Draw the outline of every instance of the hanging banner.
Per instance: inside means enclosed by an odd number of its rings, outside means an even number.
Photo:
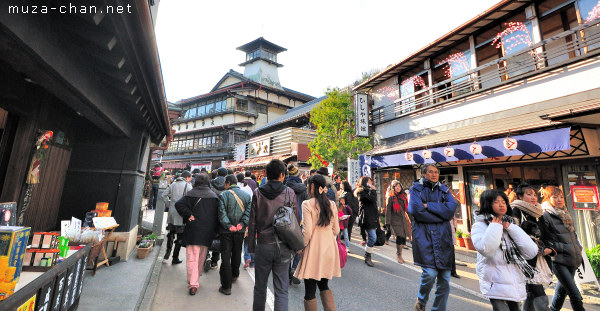
[[[367,94],[356,94],[354,97],[355,119],[355,132],[356,136],[361,137],[369,137],[369,113],[370,115],[367,99]]]
[[[352,188],[354,188],[356,184],[359,181],[361,174],[360,160],[349,159],[348,160],[348,181]]]
[[[241,144],[243,145],[238,145],[236,148],[236,156],[235,161],[242,161],[246,159],[246,144]]]

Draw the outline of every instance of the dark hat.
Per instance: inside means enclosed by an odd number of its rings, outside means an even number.
[[[320,167],[317,171],[318,174],[326,176],[329,176],[329,173],[327,168],[325,167]]]
[[[228,171],[225,167],[221,167],[217,169],[217,175],[220,176],[224,176],[228,175]]]
[[[298,176],[299,174],[299,172],[298,167],[297,167],[293,164],[289,164],[287,167],[288,172],[289,176]]]
[[[190,177],[192,176],[190,172],[186,170],[184,170],[180,175],[181,177],[186,178]]]
[[[195,180],[194,187],[205,186],[209,186],[210,182],[209,176],[206,174],[201,174],[197,176]]]

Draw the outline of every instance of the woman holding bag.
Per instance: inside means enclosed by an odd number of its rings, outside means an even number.
[[[326,195],[327,189],[325,178],[318,174],[312,176],[308,181],[308,189],[311,199],[305,200],[302,204],[303,226],[303,234],[306,247],[303,251],[302,257],[294,275],[297,279],[304,279],[305,288],[304,305],[306,311],[317,311],[316,289],[318,285],[324,310],[328,311],[335,310],[335,302],[331,291],[328,287],[328,281],[334,277],[341,277],[340,258],[336,237],[340,231],[335,203],[329,200]]]
[[[408,201],[406,194],[402,188],[402,186],[398,180],[392,180],[390,187],[391,188],[390,195],[386,201],[386,215],[385,217],[386,225],[391,227],[391,229],[396,237],[397,259],[398,263],[402,264],[405,262],[402,256],[402,252],[403,248],[406,244],[407,237],[410,236],[411,230],[410,224],[406,212]]]
[[[527,184],[521,184],[516,187],[515,193],[517,198],[510,204],[513,209],[513,216],[515,223],[521,227],[532,239],[538,246],[538,255],[527,262],[538,271],[534,277],[527,280],[526,288],[527,296],[523,306],[523,311],[548,311],[548,298],[544,290],[544,286],[550,284],[552,280],[552,273],[550,269],[551,262],[548,255],[557,255],[551,249],[545,246],[541,239],[545,234],[547,230],[546,225],[542,218],[543,214],[542,206],[539,204],[535,189],[531,186]]]

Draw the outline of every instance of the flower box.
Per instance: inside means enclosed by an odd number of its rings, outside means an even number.
[[[137,258],[142,259],[146,258],[152,249],[153,245],[153,242],[150,242],[149,246],[145,247],[143,247],[139,246],[144,244],[143,243],[139,243],[141,244],[137,246]]]
[[[463,238],[464,240],[465,245],[468,250],[473,250],[474,252],[475,248],[471,238],[469,237],[465,238]]]
[[[458,244],[459,246],[464,248],[465,246],[466,248],[464,238],[460,237],[461,238],[457,238]]]

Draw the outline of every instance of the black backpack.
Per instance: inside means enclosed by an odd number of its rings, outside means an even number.
[[[327,185],[327,191],[326,195],[328,198],[330,200],[335,202],[336,201],[336,197],[335,192],[330,185]]]
[[[299,251],[305,248],[304,239],[300,225],[296,217],[290,201],[289,194],[290,189],[286,187],[286,197],[284,201],[284,205],[278,208],[274,216],[273,225],[278,252],[280,248],[279,243],[280,241],[286,243],[291,250],[295,251]]]

